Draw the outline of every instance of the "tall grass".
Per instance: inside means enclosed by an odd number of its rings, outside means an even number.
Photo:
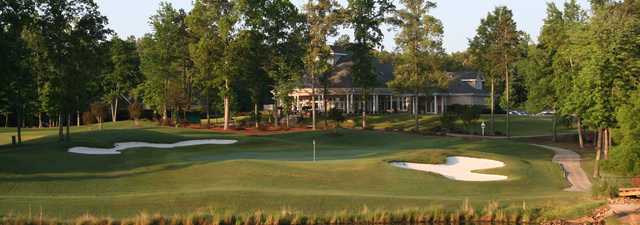
[[[392,211],[378,210],[370,210],[367,206],[363,206],[361,210],[351,211],[345,210],[323,215],[308,215],[301,212],[285,208],[275,213],[267,213],[261,210],[244,214],[235,214],[213,210],[199,211],[186,215],[177,215],[169,216],[158,214],[150,214],[142,212],[133,217],[116,220],[108,217],[100,218],[87,214],[71,220],[62,220],[54,218],[48,218],[43,215],[33,216],[34,215],[22,216],[10,213],[2,217],[0,223],[4,225],[361,225],[435,224],[491,223],[520,224],[544,222],[538,210],[528,210],[526,206],[502,205],[494,201],[488,203],[483,207],[477,210],[466,199],[459,208],[447,209],[436,206],[424,208],[411,208]]]

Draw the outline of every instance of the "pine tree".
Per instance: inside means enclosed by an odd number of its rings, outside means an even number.
[[[504,94],[505,98],[505,107],[507,112],[506,131],[506,135],[510,136],[509,108],[511,105],[510,96],[511,92],[510,83],[512,74],[515,63],[521,55],[521,41],[523,37],[523,33],[517,30],[512,11],[505,7],[498,7],[483,20],[477,30],[477,34],[470,42],[469,52],[474,57],[475,63],[488,79],[491,90],[491,97],[490,101],[491,113],[491,123],[490,125],[491,133],[495,134],[495,95],[497,82],[504,80],[505,82]]]
[[[352,77],[354,85],[360,88],[361,92],[363,106],[362,113],[362,128],[367,129],[367,100],[369,96],[370,89],[377,85],[377,74],[375,70],[374,63],[375,59],[372,54],[372,50],[377,47],[381,47],[384,36],[381,27],[387,20],[387,16],[396,9],[391,0],[349,0],[347,10],[346,20],[349,25],[354,31],[354,42],[351,48],[353,55]]]
[[[312,129],[316,131],[316,87],[319,76],[329,70],[331,66],[328,62],[331,52],[331,50],[327,43],[328,37],[335,34],[337,26],[340,21],[340,16],[338,13],[338,3],[334,0],[309,0],[304,8],[308,27],[308,44],[306,47],[306,53],[304,59],[304,64],[312,91],[311,97],[312,111]]]
[[[404,9],[398,10],[395,15],[396,24],[402,29],[395,39],[398,47],[402,52],[396,65],[394,80],[389,83],[389,86],[400,92],[407,91],[413,93],[417,103],[420,94],[445,88],[448,83],[448,80],[441,68],[442,60],[444,54],[444,50],[442,46],[443,32],[443,27],[440,20],[428,14],[430,10],[436,7],[436,4],[430,1],[422,0],[403,0],[400,2],[404,5]],[[415,130],[419,132],[419,113],[414,108]]]

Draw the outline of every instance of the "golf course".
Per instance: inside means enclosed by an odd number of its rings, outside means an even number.
[[[106,123],[104,130],[97,130],[96,125],[73,128],[71,142],[57,142],[56,129],[26,129],[24,136],[31,139],[18,146],[0,146],[0,215],[33,215],[39,213],[55,218],[74,218],[86,214],[102,217],[127,218],[142,212],[166,215],[184,215],[202,210],[238,214],[257,212],[278,213],[285,209],[309,215],[330,215],[340,212],[359,212],[363,209],[389,211],[428,208],[457,209],[466,201],[479,210],[492,202],[496,202],[505,209],[527,207],[546,217],[566,216],[597,206],[599,202],[591,200],[590,193],[562,191],[570,185],[566,180],[560,165],[552,162],[554,152],[521,142],[501,140],[475,140],[394,132],[368,131],[347,129],[252,136],[235,133],[222,133],[201,129],[158,127],[150,121],[135,127],[132,122]],[[393,167],[389,162],[398,161],[440,164],[445,163],[447,156],[462,156],[504,161],[504,167],[480,171],[484,173],[508,176],[504,181],[479,182],[454,181],[438,174]],[[69,148],[78,146],[112,148],[114,143],[140,141],[155,143],[170,143],[201,139],[231,139],[239,142],[226,145],[199,145],[167,149],[145,148],[126,149],[117,155],[90,155],[70,153]],[[12,130],[1,129],[0,138],[6,141],[12,134]],[[314,161],[313,143],[315,139],[316,145],[316,161]]]

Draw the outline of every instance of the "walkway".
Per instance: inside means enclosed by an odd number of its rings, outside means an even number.
[[[579,192],[586,192],[590,191],[592,185],[588,177],[580,165],[581,160],[580,155],[573,151],[566,149],[556,147],[541,145],[533,144],[531,145],[555,151],[555,155],[552,161],[561,165],[565,171],[566,177],[572,186],[564,190],[566,191]]]

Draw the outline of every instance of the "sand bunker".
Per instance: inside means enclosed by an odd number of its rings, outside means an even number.
[[[475,173],[471,171],[477,170],[490,169],[503,167],[506,165],[502,162],[493,160],[456,156],[454,157],[447,157],[446,164],[434,165],[436,164],[425,164],[401,162],[391,162],[392,165],[400,168],[431,172],[439,174],[453,180],[466,181],[496,181],[505,180],[509,177],[505,176]]]
[[[140,142],[130,142],[116,143],[114,148],[102,148],[80,147],[74,147],[69,149],[68,152],[79,154],[94,155],[114,155],[121,154],[122,150],[133,148],[158,148],[165,149],[181,147],[200,145],[224,145],[233,144],[237,142],[237,140],[230,140],[210,139],[205,140],[196,140],[184,141],[171,144],[163,144]]]

